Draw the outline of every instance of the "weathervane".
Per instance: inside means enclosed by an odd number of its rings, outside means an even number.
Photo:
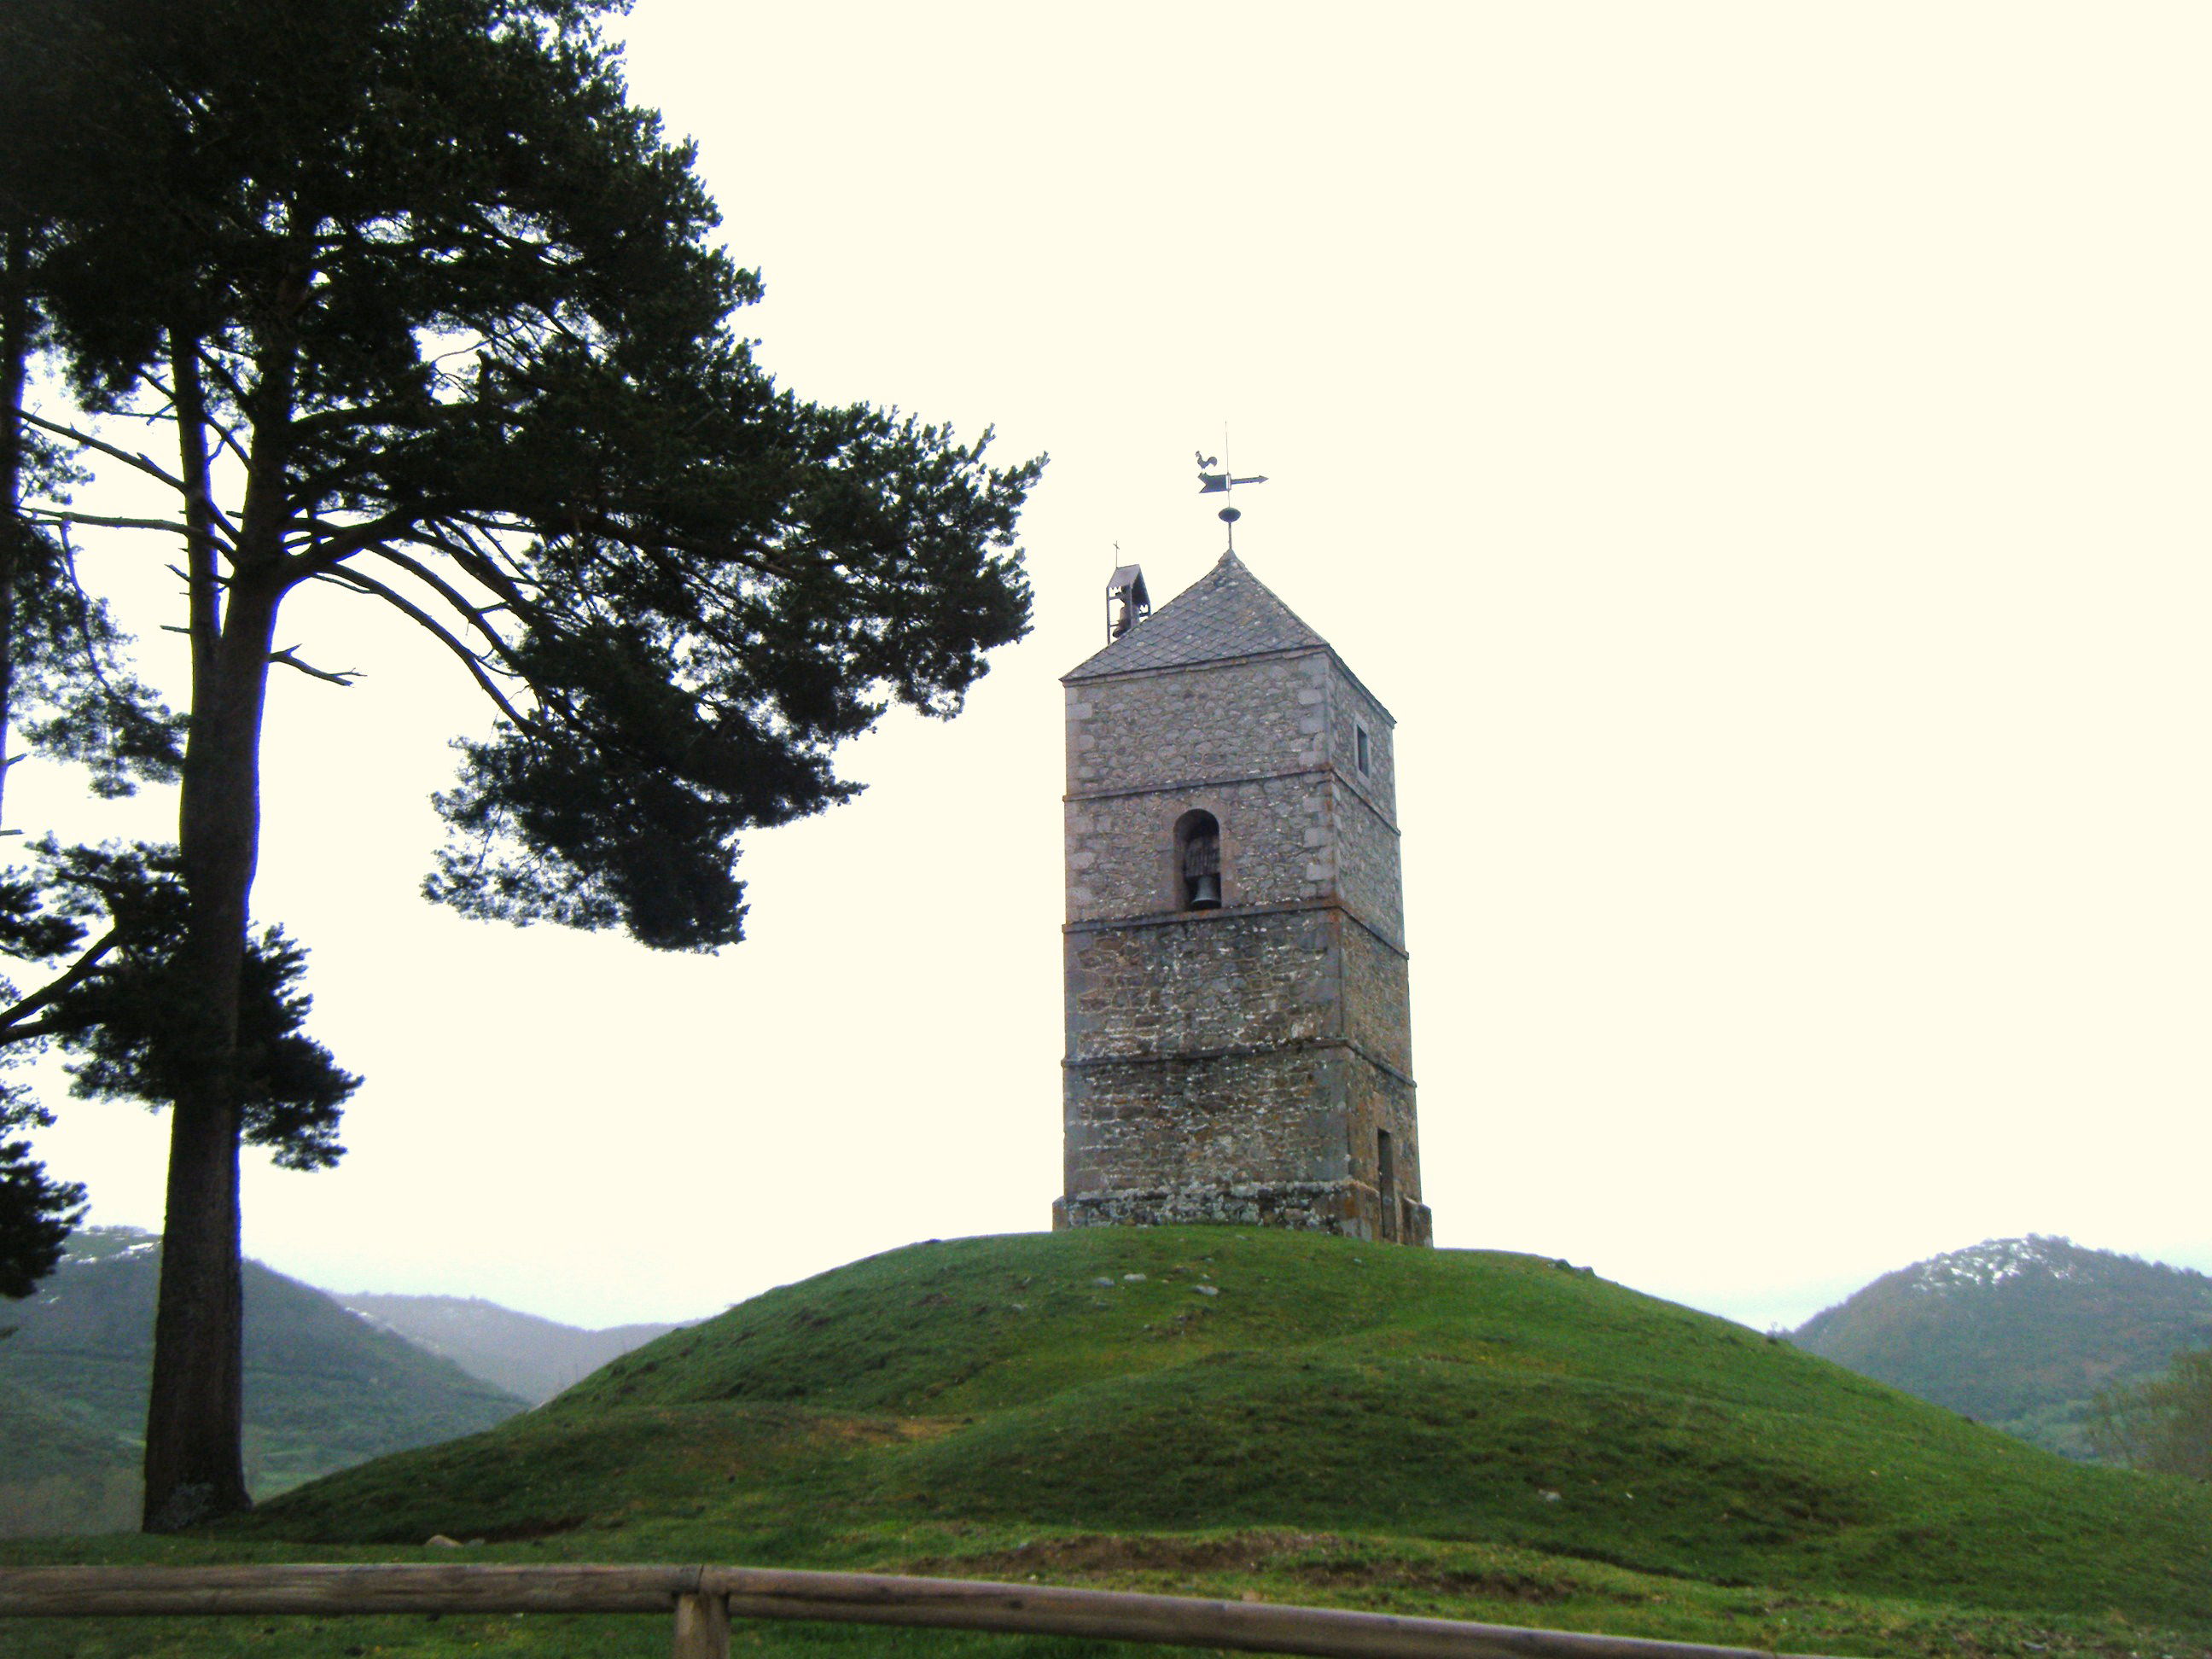
[[[1227,496],[1236,485],[1261,483],[1268,481],[1264,474],[1239,477],[1231,476],[1228,469],[1212,472],[1209,469],[1221,466],[1218,458],[1206,456],[1202,451],[1196,452],[1201,494],[1220,493]],[[1241,511],[1233,506],[1233,498],[1220,509],[1218,517],[1228,526],[1229,550],[1233,552],[1234,525],[1241,516]]]

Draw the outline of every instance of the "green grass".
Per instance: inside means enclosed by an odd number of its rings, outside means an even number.
[[[2070,1463],[1741,1328],[1533,1257],[1405,1250],[1279,1232],[1181,1228],[978,1239],[910,1247],[773,1292],[625,1357],[537,1412],[471,1438],[385,1458],[294,1491],[214,1535],[180,1540],[63,1540],[9,1547],[4,1559],[454,1559],[420,1547],[434,1533],[471,1540],[472,1559],[681,1559],[954,1573],[1301,1601],[1844,1654],[2173,1656],[2212,1652],[2212,1498],[2200,1486]],[[660,1623],[414,1620],[20,1627],[25,1653],[315,1654],[665,1650]],[[928,1658],[1089,1652],[1087,1645],[792,1626],[754,1628],[745,1644],[829,1658],[854,1644]]]

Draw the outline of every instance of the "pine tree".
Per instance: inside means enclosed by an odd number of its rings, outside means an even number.
[[[742,938],[743,888],[732,872],[740,831],[787,822],[849,796],[830,756],[895,702],[949,717],[998,647],[1025,631],[1029,600],[1012,529],[1041,462],[996,469],[946,431],[866,406],[817,407],[774,385],[733,322],[759,285],[711,243],[717,216],[684,147],[629,101],[595,0],[77,0],[128,70],[118,106],[141,114],[130,177],[100,180],[46,260],[49,313],[88,410],[168,420],[177,456],[164,465],[68,420],[39,426],[172,489],[175,518],[125,523],[56,501],[27,514],[51,533],[94,525],[149,532],[166,558],[183,543],[192,671],[177,870],[185,897],[161,1076],[173,1102],[167,1218],[147,1454],[146,1524],[171,1528],[245,1505],[239,1450],[238,1154],[253,1097],[240,1024],[258,824],[261,717],[272,665],[343,683],[276,641],[286,598],[324,583],[428,631],[498,716],[441,803],[453,833],[426,890],[470,915],[623,930],[654,948],[709,951]]]
[[[9,740],[21,732],[29,750],[87,766],[95,793],[125,795],[144,780],[173,779],[179,761],[180,723],[125,666],[126,640],[101,602],[83,591],[66,536],[33,521],[22,510],[27,496],[62,502],[81,476],[68,451],[22,418],[31,368],[48,343],[47,260],[65,239],[64,227],[116,169],[93,164],[94,151],[131,141],[130,121],[104,91],[102,33],[66,0],[15,0],[0,13],[0,790],[15,760]],[[0,1297],[24,1297],[54,1266],[85,1205],[82,1187],[51,1178],[22,1133],[53,1121],[19,1075],[26,1043],[41,1044],[42,1030],[14,1030],[0,1012]],[[9,945],[31,945],[27,960],[44,960],[52,930],[22,930],[15,915],[0,920]],[[15,987],[0,979],[0,1005],[15,1002]]]

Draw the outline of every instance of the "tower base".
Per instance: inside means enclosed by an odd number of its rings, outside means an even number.
[[[1053,1230],[1112,1225],[1171,1225],[1204,1224],[1268,1226],[1324,1232],[1372,1242],[1389,1242],[1432,1247],[1432,1216],[1428,1206],[1401,1198],[1396,1218],[1388,1217],[1376,1189],[1364,1182],[1346,1181],[1121,1189],[1072,1194],[1053,1200]]]

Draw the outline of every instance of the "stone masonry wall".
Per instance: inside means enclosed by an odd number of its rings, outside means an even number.
[[[1396,1237],[1400,1243],[1431,1243],[1429,1212],[1423,1203],[1417,1127],[1413,1087],[1356,1057],[1346,1066],[1346,1123],[1352,1144],[1355,1206],[1360,1218],[1361,1237]],[[1392,1137],[1395,1179],[1398,1204],[1394,1229],[1382,1212],[1379,1187],[1377,1129],[1387,1130]]]
[[[1378,817],[1367,802],[1341,776],[1331,776],[1328,790],[1328,840],[1334,852],[1333,893],[1364,922],[1402,948],[1404,942],[1400,851],[1395,830]]]
[[[1336,895],[1369,926],[1402,947],[1405,942],[1400,858],[1395,814],[1393,723],[1389,716],[1357,680],[1332,658],[1329,663],[1329,757],[1331,766],[1327,841],[1334,854]],[[1363,774],[1358,764],[1358,735],[1363,729],[1368,735],[1368,768]]]
[[[1332,668],[1326,652],[1273,657],[1158,671],[1127,678],[1079,681],[1066,686],[1068,793],[1076,796],[1095,789],[1134,789],[1321,767],[1328,750],[1327,703]]]
[[[1361,684],[1332,658],[1328,684],[1330,708],[1329,757],[1338,773],[1369,798],[1386,821],[1395,826],[1395,763],[1392,718]],[[1357,768],[1357,729],[1364,726],[1370,735],[1369,771],[1363,775]]]
[[[1341,1031],[1356,1047],[1402,1073],[1412,1073],[1407,963],[1403,957],[1377,940],[1364,928],[1347,920],[1341,925],[1338,988],[1344,1015]]]
[[[1210,1181],[1181,1188],[1142,1188],[1083,1194],[1055,1203],[1054,1226],[1137,1225],[1205,1224],[1282,1227],[1369,1237],[1359,1231],[1359,1190],[1352,1182],[1258,1182],[1233,1180],[1226,1183]],[[1426,1235],[1411,1242],[1428,1243]]]
[[[1388,1130],[1393,1138],[1396,1179],[1400,1192],[1418,1199],[1420,1194],[1419,1140],[1413,1086],[1354,1057],[1345,1068],[1347,1133],[1351,1141],[1351,1170],[1355,1178],[1371,1184],[1377,1181],[1376,1129]]]
[[[1073,1065],[1067,1068],[1065,1123],[1066,1190],[1071,1194],[1234,1183],[1340,1182],[1348,1176],[1349,1147],[1343,1122],[1341,1048],[1288,1048],[1249,1054]]]
[[[1175,911],[1182,900],[1175,837],[1176,823],[1188,811],[1200,808],[1213,814],[1220,826],[1224,900],[1227,906],[1279,903],[1323,897],[1330,891],[1334,869],[1326,863],[1328,806],[1324,778],[1305,775],[1206,788],[1185,788],[1070,799],[1066,803],[1067,915],[1071,923]]]
[[[1300,1042],[1340,1034],[1339,972],[1332,916],[1319,910],[1245,915],[1219,909],[1147,926],[1073,930],[1065,935],[1067,1056],[1073,1060],[1128,1057]]]

